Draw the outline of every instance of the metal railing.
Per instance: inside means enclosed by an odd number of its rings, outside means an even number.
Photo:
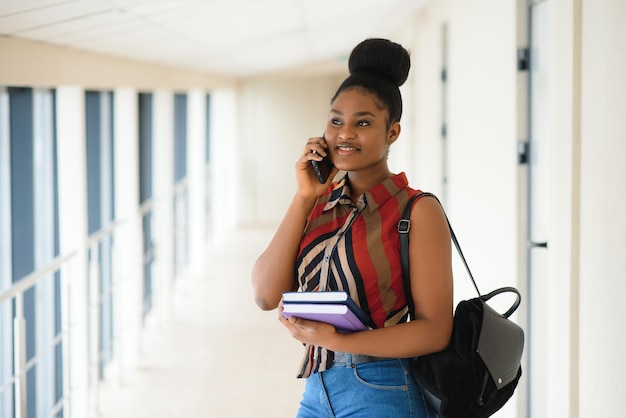
[[[154,199],[150,198],[141,203],[139,210],[142,226],[142,251],[142,259],[143,281],[142,286],[143,290],[142,299],[142,313],[144,318],[152,308],[152,304],[153,278],[152,273],[147,271],[152,267],[156,250],[152,234],[153,232],[152,223],[153,221],[152,216],[155,203]]]
[[[62,353],[63,396],[59,399],[50,412],[48,416],[54,416],[69,404],[70,384],[69,361],[71,357],[69,351],[70,347],[69,303],[69,288],[70,282],[67,272],[62,271],[74,257],[76,253],[71,253],[67,255],[56,257],[45,267],[28,275],[0,294],[0,306],[14,300],[13,334],[12,332],[13,362],[14,370],[8,381],[0,387],[0,394],[4,393],[12,387],[14,388],[14,409],[16,418],[25,418],[27,414],[27,374],[43,357],[61,343]],[[26,324],[24,308],[24,296],[26,292],[33,288],[39,283],[58,271],[60,275],[61,331],[40,351],[27,361],[26,346]]]
[[[28,397],[28,373],[36,367],[46,355],[60,346],[61,350],[60,364],[55,363],[55,367],[60,367],[62,372],[62,395],[46,413],[47,417],[56,417],[62,410],[64,418],[70,417],[70,403],[72,392],[71,372],[72,368],[71,342],[73,331],[70,321],[70,312],[72,305],[70,298],[70,289],[76,278],[71,276],[71,263],[77,260],[78,250],[64,255],[56,257],[45,266],[17,281],[10,287],[0,293],[0,308],[13,303],[12,340],[13,373],[6,382],[0,382],[0,397],[13,388],[14,418],[26,418]],[[98,402],[98,387],[102,357],[100,346],[101,323],[100,319],[100,305],[103,296],[100,292],[100,260],[99,251],[100,243],[105,239],[112,238],[121,222],[115,221],[88,237],[86,244],[87,253],[92,252],[89,261],[87,275],[89,282],[89,292],[84,301],[89,317],[87,324],[88,348],[88,401],[90,413],[97,414]],[[60,331],[43,345],[38,345],[38,350],[27,360],[27,322],[25,312],[25,294],[45,280],[58,277],[60,290],[58,299],[61,322]],[[114,332],[112,338],[113,347],[119,343],[122,336]],[[117,282],[113,277],[110,293],[114,292]]]
[[[110,288],[106,293],[101,293],[101,253],[100,244],[106,244],[105,240],[111,239],[111,253],[115,244],[113,238],[122,221],[113,221],[105,227],[90,235],[87,242],[88,254],[88,294],[87,301],[88,323],[88,366],[89,410],[90,414],[96,415],[99,407],[99,393],[98,388],[101,377],[101,369],[103,365],[103,352],[101,348],[102,325],[101,318],[101,308],[104,297],[112,297],[119,282],[118,278],[113,275]],[[118,344],[122,345],[122,333],[116,331],[120,329],[115,325],[116,321],[114,317],[110,344],[114,346]],[[111,257],[112,265],[115,261]],[[115,308],[112,313],[115,315]]]
[[[105,293],[101,293],[101,249],[107,245],[112,254],[111,263],[115,266],[121,243],[115,240],[116,235],[124,221],[113,221],[86,238],[83,245],[72,252],[58,256],[42,267],[15,282],[8,288],[0,292],[0,319],[5,312],[6,321],[0,322],[0,332],[3,326],[11,341],[0,341],[11,358],[12,371],[0,377],[0,408],[3,395],[12,402],[12,408],[14,418],[25,418],[30,415],[27,411],[32,394],[36,391],[37,405],[40,409],[39,396],[56,396],[43,411],[36,411],[38,416],[71,418],[74,401],[85,406],[89,416],[98,416],[100,383],[103,373],[103,351],[101,347],[101,305],[104,298],[110,298],[112,321],[111,352],[119,377],[123,374],[118,350],[124,343],[123,323],[115,316],[119,313],[117,292],[122,288],[120,275],[113,269],[110,286]],[[54,298],[55,304],[53,309],[60,318],[60,325],[55,325],[55,334],[42,344],[37,344],[36,352],[26,346],[32,344],[29,339],[33,332],[29,317],[27,294],[48,279],[53,280],[58,292]],[[188,246],[189,223],[188,204],[188,178],[176,184],[168,200],[181,209],[176,213],[173,239],[177,240],[179,267],[185,268]],[[29,374],[47,357],[52,358],[52,370],[61,372],[55,377],[60,389],[56,395],[41,394],[30,386]],[[140,204],[138,216],[142,219],[143,239],[143,270],[154,262],[156,249],[151,225],[144,225],[143,219],[152,215],[155,204],[154,198]],[[72,355],[73,343],[77,344],[80,350],[86,350],[87,357]],[[88,315],[79,325],[75,321],[75,310],[84,312]],[[159,292],[152,288],[153,294],[147,297],[166,297],[167,292]],[[86,382],[72,381],[76,369],[81,380],[86,378]],[[56,388],[52,387],[44,390],[54,392]],[[74,290],[79,284],[80,292]],[[86,338],[86,346],[81,343]],[[75,398],[79,393],[80,399]]]

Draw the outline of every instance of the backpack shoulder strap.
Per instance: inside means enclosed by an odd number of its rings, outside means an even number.
[[[410,315],[413,319],[414,308],[410,283],[409,256],[409,233],[411,225],[410,218],[411,213],[414,203],[421,198],[427,196],[434,198],[441,205],[440,201],[434,194],[427,192],[420,192],[410,198],[404,210],[403,215],[398,224],[398,231],[400,235],[400,251],[403,276],[403,285]],[[467,262],[464,256],[459,243],[444,210],[444,214],[448,225],[453,243],[462,260],[470,278],[479,296],[481,295]]]

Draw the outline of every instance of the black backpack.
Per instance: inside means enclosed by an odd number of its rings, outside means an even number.
[[[522,297],[517,289],[510,287],[501,288],[485,295],[481,295],[450,224],[448,223],[452,239],[458,252],[479,295],[478,297],[460,302],[455,309],[452,337],[449,345],[445,350],[413,359],[411,372],[431,406],[444,418],[480,418],[489,417],[503,406],[513,394],[521,375],[521,359],[524,342],[524,334],[522,329],[507,318],[518,308]],[[413,305],[410,289],[408,246],[408,233],[410,226],[410,214],[413,201],[424,196],[436,197],[429,193],[420,193],[410,198],[398,227],[400,233],[402,266],[405,291],[411,317],[413,317]],[[484,302],[501,293],[514,293],[517,297],[510,309],[503,316]]]

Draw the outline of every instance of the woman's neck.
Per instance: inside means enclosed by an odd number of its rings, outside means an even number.
[[[350,186],[351,198],[355,203],[358,199],[358,198],[373,187],[379,184],[386,179],[394,175],[387,169],[376,173],[368,172],[349,172],[348,175]]]

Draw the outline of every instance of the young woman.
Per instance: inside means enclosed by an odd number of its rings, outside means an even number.
[[[338,333],[331,324],[292,317],[288,320],[279,313],[279,319],[293,337],[305,345],[305,354],[297,377],[308,378],[298,414],[298,418],[341,417],[435,417],[434,412],[427,405],[419,389],[408,372],[409,358],[442,350],[448,345],[452,328],[453,308],[450,235],[444,213],[436,200],[425,196],[412,207],[409,251],[411,292],[415,307],[415,319],[407,322],[407,308],[403,285],[397,224],[410,197],[419,192],[409,187],[405,173],[393,174],[388,167],[387,158],[390,147],[399,137],[402,102],[399,88],[407,79],[410,66],[409,53],[401,46],[385,39],[367,39],[355,47],[349,58],[350,74],[333,97],[324,136],[309,138],[296,165],[297,190],[283,220],[267,248],[255,263],[252,279],[257,304],[264,310],[281,309],[282,292],[295,290],[305,292],[343,290],[371,317],[377,328],[353,333]],[[334,166],[326,183],[320,184],[310,161],[321,161],[326,156]],[[333,182],[333,178],[341,170],[347,172],[339,181]]]

